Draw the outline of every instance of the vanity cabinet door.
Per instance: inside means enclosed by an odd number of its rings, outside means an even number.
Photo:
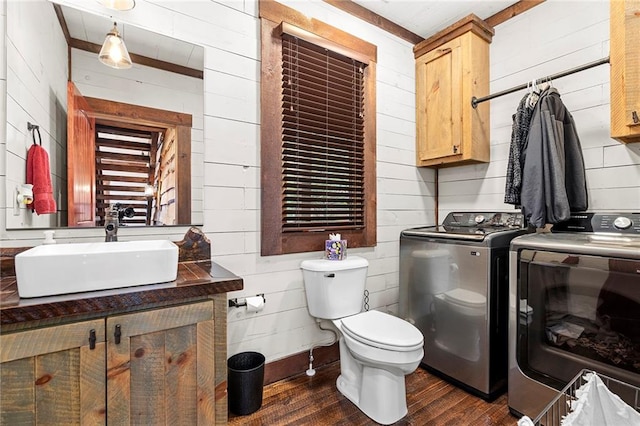
[[[107,417],[110,424],[139,424],[144,425],[157,424],[178,425],[215,424],[214,325],[214,311],[213,300],[116,316],[107,317]]]
[[[23,424],[35,425],[44,424],[57,424],[72,425],[87,424],[96,425],[105,424],[105,331],[103,319],[95,320],[8,333],[0,334],[0,424],[12,425]]]

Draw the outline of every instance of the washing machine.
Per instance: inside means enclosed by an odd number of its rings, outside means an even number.
[[[424,335],[424,356],[421,366],[480,397],[490,401],[505,391],[507,382],[508,270],[508,256],[510,240],[527,232],[523,215],[517,212],[454,212],[447,215],[440,226],[421,227],[403,230],[400,237],[399,294],[399,315],[416,326]]]
[[[510,253],[510,295],[508,402],[509,410],[518,417],[525,415],[535,419],[557,395],[559,391],[582,369],[593,370],[628,384],[640,387],[640,213],[603,213],[586,212],[573,214],[567,221],[554,225],[551,233],[539,233],[518,237],[512,241]],[[609,389],[630,404],[638,404],[637,395],[628,388],[612,382]]]

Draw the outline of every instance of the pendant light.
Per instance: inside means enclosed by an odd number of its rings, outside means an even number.
[[[131,68],[132,62],[129,54],[126,48],[124,41],[121,37],[117,29],[117,25],[114,21],[114,27],[107,35],[100,51],[99,56],[99,60],[104,64],[110,67],[118,69],[126,69]]]
[[[135,6],[135,0],[98,0],[100,4],[110,9],[123,11],[132,10]]]

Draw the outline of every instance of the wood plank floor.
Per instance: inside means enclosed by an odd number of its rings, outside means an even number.
[[[339,363],[335,362],[317,369],[314,377],[308,377],[305,373],[265,386],[263,393],[263,403],[261,409],[251,415],[239,416],[229,413],[229,425],[354,425],[371,425],[375,423],[366,416],[337,391],[335,382],[339,374]],[[508,412],[506,392],[490,404],[434,376],[423,369],[419,368],[406,378],[408,414],[395,425],[438,426],[442,425],[461,426],[467,425],[482,426],[514,426],[518,420]]]

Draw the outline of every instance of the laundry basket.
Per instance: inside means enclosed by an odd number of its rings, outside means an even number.
[[[595,373],[587,369],[583,369],[570,381],[546,407],[541,414],[536,417],[532,422],[537,426],[560,426],[563,417],[567,415],[571,410],[571,402],[577,400],[576,395],[576,391],[582,387],[587,381],[585,377],[588,373]],[[600,373],[596,373],[611,392],[617,395],[626,403],[640,413],[640,388],[624,382],[611,378]]]

